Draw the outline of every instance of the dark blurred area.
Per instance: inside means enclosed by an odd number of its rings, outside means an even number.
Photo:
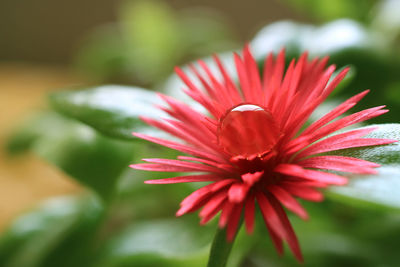
[[[21,0],[1,0],[0,5],[0,61],[23,61],[64,64],[69,63],[79,47],[81,40],[97,26],[117,20],[117,10],[122,1],[112,0],[77,0],[63,1],[41,0],[37,1]],[[289,18],[304,22],[305,18],[280,1],[274,0],[254,0],[242,1],[220,0],[170,0],[164,1],[175,10],[183,10],[190,7],[197,6],[214,9],[224,15],[242,42],[250,40],[259,28],[266,24],[277,20]]]

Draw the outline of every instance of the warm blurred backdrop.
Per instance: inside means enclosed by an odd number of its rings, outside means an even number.
[[[83,0],[58,1],[44,0],[36,1],[22,0],[18,1],[8,0],[1,0],[0,5],[0,61],[14,61],[65,64],[70,62],[80,43],[93,29],[102,24],[115,22],[118,18],[118,11],[122,2],[127,1],[115,0]],[[240,41],[246,41],[253,37],[257,30],[266,24],[280,19],[289,18],[305,21],[305,16],[300,15],[287,5],[278,0],[256,0],[240,1],[220,0],[216,1],[210,0],[164,0],[172,9],[176,11],[197,7],[202,7],[221,14],[236,33]]]

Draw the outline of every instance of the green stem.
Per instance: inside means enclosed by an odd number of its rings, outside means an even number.
[[[232,248],[234,240],[230,242],[229,243],[226,239],[226,229],[220,229],[218,228],[211,247],[208,264],[207,267],[225,267]]]

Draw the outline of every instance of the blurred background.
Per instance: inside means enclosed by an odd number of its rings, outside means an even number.
[[[129,84],[150,85],[156,75],[160,80],[170,73],[174,66],[214,53],[240,47],[245,42],[250,40],[261,27],[270,22],[288,18],[304,21],[311,21],[305,15],[295,11],[293,7],[276,0],[251,0],[246,2],[225,0],[217,1],[206,0],[202,1],[175,0],[165,1],[147,1],[87,0],[55,1],[1,0],[0,5],[0,97],[2,111],[0,116],[1,132],[1,143],[4,147],[6,138],[19,122],[35,110],[42,108],[46,105],[46,95],[49,91],[72,87],[86,86],[107,82]],[[37,201],[51,195],[66,194],[79,190],[79,186],[68,179],[53,167],[34,156],[14,159],[7,158],[1,149],[0,172],[0,230],[4,227],[14,216]],[[137,29],[125,29],[135,35],[139,35],[143,40],[134,41],[126,40],[133,43],[129,49],[134,50],[148,42],[159,43],[159,47],[153,48],[160,54],[169,53],[165,58],[145,59],[131,67],[124,63],[124,56],[119,47],[126,46],[121,39],[132,37],[122,35],[123,24],[131,20],[138,24]],[[159,69],[163,74],[156,73],[151,77],[141,77],[150,70]],[[154,31],[149,33],[163,41],[147,40],[146,31]],[[187,25],[185,36],[179,36],[181,25]],[[165,38],[161,35],[169,33],[158,27],[163,27],[171,34]],[[163,20],[171,24],[165,26]]]
[[[172,217],[179,201],[194,188],[183,186],[150,189],[141,185],[146,175],[126,170],[129,163],[136,162],[144,155],[175,155],[158,148],[125,141],[124,133],[110,133],[104,130],[102,122],[87,123],[86,118],[71,119],[86,111],[69,107],[49,95],[71,89],[89,88],[105,84],[130,85],[166,92],[179,98],[181,84],[173,73],[173,66],[182,66],[198,58],[209,59],[210,54],[217,53],[229,64],[231,53],[249,43],[260,67],[266,54],[286,47],[288,60],[307,50],[312,57],[330,55],[330,63],[338,65],[338,70],[349,65],[353,69],[334,95],[320,111],[333,107],[340,101],[365,89],[373,90],[357,109],[386,104],[392,112],[374,122],[399,122],[400,104],[400,0],[246,0],[82,0],[56,1],[0,0],[0,147],[0,232],[4,233],[0,240],[0,262],[6,258],[8,267],[33,266],[79,266],[64,259],[66,250],[77,258],[81,257],[74,242],[93,228],[92,220],[101,221],[99,232],[95,234],[95,245],[90,249],[110,252],[103,266],[195,266],[192,262],[204,263],[208,251],[196,255],[197,247],[188,247],[191,257],[173,261],[163,247],[155,250],[161,253],[158,264],[149,261],[141,254],[132,260],[124,245],[148,237],[135,234],[153,227],[170,227],[171,222],[140,225],[126,231],[135,238],[126,241],[121,234],[114,240],[114,232],[136,219]],[[400,217],[396,214],[379,211],[332,203],[328,201],[320,207],[307,207],[317,219],[306,225],[294,221],[295,226],[301,231],[309,266],[397,266],[400,235]],[[264,256],[265,245],[248,244],[245,238],[230,266],[293,266],[294,262],[290,256],[282,262],[270,255]],[[105,207],[87,193],[87,187],[109,198],[107,188],[112,186],[104,181],[110,177],[118,177],[116,199]],[[29,212],[40,203],[58,196],[68,197],[40,207],[41,215]],[[376,219],[381,218],[386,227],[371,237],[366,234],[383,222]],[[339,224],[333,225],[324,216],[330,213]],[[174,230],[186,228],[180,220]],[[145,194],[158,197],[152,200],[144,199]],[[194,237],[203,236],[202,232],[192,232]],[[59,223],[64,229],[50,228]],[[202,249],[209,240],[200,241]],[[164,207],[155,209],[161,200]],[[42,243],[43,233],[50,229]],[[170,235],[159,242],[171,240]],[[99,117],[106,117],[107,113],[99,113]],[[196,227],[198,222],[189,218]],[[369,243],[378,244],[379,250]],[[79,196],[71,199],[67,196]]]

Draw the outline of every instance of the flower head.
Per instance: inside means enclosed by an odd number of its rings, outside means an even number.
[[[228,74],[218,57],[214,57],[222,78],[212,73],[204,62],[198,61],[200,69],[190,66],[193,72],[202,84],[201,88],[193,83],[181,69],[177,68],[176,72],[187,86],[186,93],[205,108],[209,114],[203,114],[168,96],[161,96],[169,106],[161,108],[174,119],[157,120],[142,118],[149,124],[179,138],[183,142],[175,142],[135,133],[139,137],[182,152],[192,156],[180,156],[176,159],[142,159],[147,163],[131,165],[134,169],[169,172],[188,172],[193,174],[165,179],[145,181],[150,184],[160,184],[194,182],[210,182],[205,186],[195,191],[182,201],[177,217],[200,209],[201,224],[207,223],[219,213],[219,228],[227,227],[227,240],[233,240],[242,216],[248,233],[253,232],[256,202],[260,209],[271,238],[278,252],[283,253],[283,241],[287,242],[298,261],[302,260],[299,244],[284,208],[307,220],[308,214],[295,198],[321,202],[323,196],[318,189],[333,185],[344,185],[348,181],[345,176],[326,171],[368,174],[375,173],[379,164],[355,158],[320,154],[348,148],[389,144],[395,140],[363,138],[375,128],[358,129],[331,135],[340,129],[386,113],[384,106],[375,107],[346,116],[340,117],[365,96],[368,91],[355,95],[304,129],[304,125],[314,110],[325,100],[347,73],[347,68],[333,78],[334,66],[326,67],[328,58],[308,60],[305,52],[296,63],[294,59],[285,71],[285,57],[283,49],[276,58],[271,54],[266,58],[262,77],[247,45],[240,56],[235,54],[234,58],[239,81],[237,86]]]

